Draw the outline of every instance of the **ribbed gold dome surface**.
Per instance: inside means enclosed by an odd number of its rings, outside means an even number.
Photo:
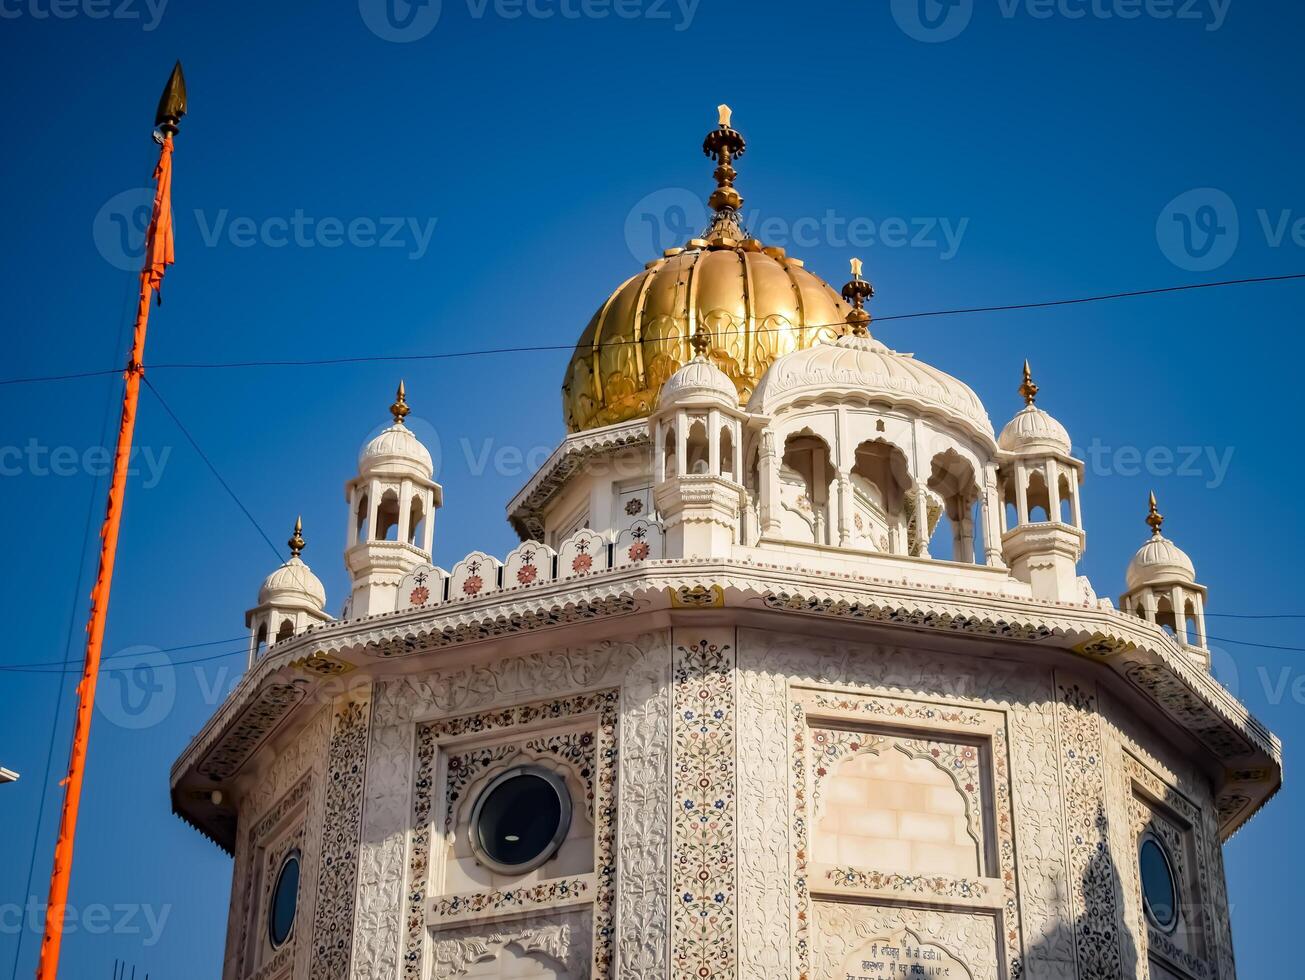
[[[736,384],[741,404],[746,402],[770,363],[778,356],[836,338],[844,332],[848,307],[832,287],[777,248],[765,248],[755,239],[739,241],[709,230],[710,240],[693,240],[687,249],[674,249],[620,286],[598,310],[581,337],[569,365],[562,390],[566,426],[573,432],[647,416],[655,406],[661,385],[693,355],[689,342],[701,323],[710,336],[709,356]]]

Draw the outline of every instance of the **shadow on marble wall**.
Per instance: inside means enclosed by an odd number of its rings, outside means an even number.
[[[1098,845],[1081,876],[1081,887],[1076,904],[1082,910],[1074,921],[1061,923],[1054,932],[1029,948],[1024,963],[1023,980],[1135,980],[1146,976],[1139,962],[1139,950],[1126,916],[1121,883],[1123,879],[1110,845],[1109,822],[1102,805],[1098,802],[1093,829]],[[1075,959],[1081,966],[1081,972],[1076,972]]]

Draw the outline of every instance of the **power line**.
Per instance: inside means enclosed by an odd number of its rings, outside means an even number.
[[[63,666],[42,667],[38,666],[0,666],[0,673],[64,674],[80,672],[80,668],[74,668]],[[244,645],[227,651],[185,660],[169,661],[167,666],[177,667],[210,662],[237,655],[247,654],[248,650],[247,640]],[[135,664],[120,667],[102,666],[100,671],[109,672],[130,670]]]
[[[571,343],[490,348],[462,351],[385,355],[360,355],[323,358],[163,363],[151,365],[151,370],[179,370],[234,369],[260,367],[299,367],[428,360],[442,360],[525,353],[562,352],[574,350],[577,345]],[[876,316],[873,321],[879,323],[898,320],[1044,309],[1224,287],[1292,281],[1305,279],[1305,273],[1236,279],[1116,292],[1064,299]],[[0,379],[0,386],[66,380],[119,373],[121,368],[72,374]],[[604,341],[604,347],[642,344],[642,339]],[[843,321],[833,323],[804,325],[808,330],[846,327]],[[790,327],[756,329],[757,334],[787,332]]]
[[[147,388],[153,393],[167,413],[207,466],[214,476],[274,553],[279,561],[285,560],[282,555],[247,508],[225,480],[212,462],[151,381],[146,375],[143,380]]]
[[[247,635],[242,635],[214,640],[186,644],[165,648],[158,648],[153,652],[168,653],[247,640]],[[74,666],[81,661],[63,660],[48,661],[13,664],[0,664],[0,669],[30,668],[60,666]],[[117,654],[103,660],[103,664],[127,655]]]

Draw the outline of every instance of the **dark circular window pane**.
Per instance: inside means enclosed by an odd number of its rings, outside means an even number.
[[[1146,837],[1142,842],[1139,855],[1141,882],[1146,911],[1153,924],[1160,929],[1167,931],[1173,928],[1177,921],[1177,889],[1168,855],[1158,840],[1153,837]]]
[[[269,915],[269,934],[271,943],[275,948],[282,945],[290,938],[296,913],[300,871],[299,851],[293,851],[283,862],[273,891]]]
[[[488,787],[476,806],[474,831],[483,856],[503,870],[527,869],[543,862],[560,844],[569,826],[569,798],[564,783],[550,773],[518,769]]]

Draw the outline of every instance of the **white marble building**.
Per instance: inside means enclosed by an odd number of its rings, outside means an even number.
[[[476,552],[444,569],[432,564],[436,511],[445,503],[427,451],[407,427],[401,390],[392,425],[365,446],[346,490],[348,595],[335,619],[294,534],[291,559],[266,580],[249,615],[250,669],[172,770],[174,810],[234,857],[225,980],[419,980],[452,977],[738,980],[1234,978],[1221,847],[1280,786],[1280,744],[1208,672],[1204,589],[1151,502],[1151,533],[1130,563],[1118,608],[1076,569],[1085,546],[1084,471],[1064,426],[1042,409],[1026,366],[1022,406],[998,434],[970,387],[872,336],[859,267],[841,295],[791,257],[750,237],[740,225],[734,166],[745,145],[725,121],[704,146],[718,164],[711,226],[616,288],[582,334],[562,389],[569,435],[507,507],[522,543],[505,557]]]

